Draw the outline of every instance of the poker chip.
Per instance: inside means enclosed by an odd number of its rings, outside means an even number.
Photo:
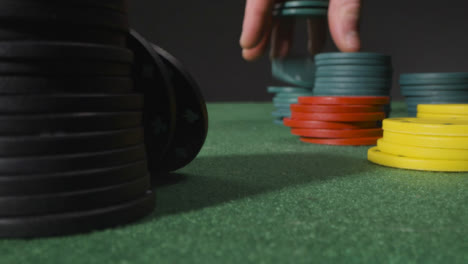
[[[390,118],[383,121],[383,129],[387,131],[419,135],[430,135],[453,136],[468,136],[468,120],[460,120],[438,119],[430,118],[432,119],[422,118]]]
[[[386,153],[399,156],[400,155],[416,158],[430,159],[443,160],[463,160],[468,161],[468,150],[460,149],[448,149],[440,148],[422,147],[406,145],[395,143],[390,143],[383,139],[378,139],[377,146],[380,151]]]
[[[328,1],[320,0],[289,0],[291,1],[287,1],[275,4],[274,7],[276,9],[281,8],[285,8],[304,7],[328,7]]]
[[[357,105],[355,104],[376,105],[383,105],[391,103],[389,97],[362,96],[350,97],[328,96],[324,97],[318,96],[311,97],[299,97],[298,102],[305,105],[309,104],[338,105],[346,105],[350,104]]]
[[[284,118],[283,121],[286,126],[293,128],[305,128],[328,129],[355,129],[380,128],[377,122],[329,122],[325,121],[307,120],[300,120],[288,118]]]
[[[368,121],[376,121],[381,120],[385,118],[385,112],[357,113],[308,113],[294,112],[293,110],[291,117],[294,119],[303,120],[307,120],[311,119],[321,121],[343,121],[347,122]]]
[[[10,217],[0,217],[0,236],[6,238],[24,238],[54,236],[60,236],[85,232],[123,225],[140,219],[149,214],[154,210],[155,204],[155,194],[149,189],[145,194],[138,198],[121,203],[106,207],[97,209],[75,212],[36,215],[32,216]]]
[[[268,86],[267,89],[268,93],[280,93],[278,94],[285,93],[305,93],[310,92],[310,89],[306,88],[294,87],[286,87],[272,86]]]
[[[303,137],[318,138],[326,138],[330,139],[337,138],[348,138],[371,137],[381,137],[383,132],[381,128],[367,129],[350,129],[348,130],[344,129],[340,130],[334,129],[321,129],[299,128],[291,128],[291,134]]]
[[[464,172],[468,171],[468,162],[465,160],[454,160],[432,159],[414,158],[408,157],[401,155],[394,155],[390,154],[380,151],[378,147],[375,147],[368,150],[368,159],[372,162],[381,165],[391,167],[406,169],[429,171],[436,171],[459,172]]]
[[[417,116],[417,106],[420,104],[461,104],[468,103],[468,73],[456,73],[424,73],[402,74],[400,77],[400,86],[402,94],[405,96],[408,109],[410,116]]]
[[[85,191],[63,192],[52,194],[47,194],[24,196],[14,196],[0,197],[0,208],[3,217],[15,217],[19,216],[54,213],[59,212],[64,213],[68,212],[89,210],[103,208],[117,204],[123,203],[140,197],[146,193],[150,188],[150,178],[145,175],[141,175],[138,179],[128,182],[112,186],[89,189]]]
[[[358,146],[375,145],[377,140],[381,138],[380,137],[360,138],[346,138],[334,139],[312,138],[302,137],[301,136],[300,141],[307,143],[319,144],[326,145],[347,146]]]
[[[203,146],[208,132],[208,114],[204,98],[198,85],[193,78],[179,60],[178,60],[169,53],[153,43],[152,47],[161,58],[170,76],[175,89],[176,111],[176,125],[174,135],[174,139],[169,144],[168,149],[163,158],[160,170],[167,171],[174,171],[184,167],[195,159]]]
[[[277,16],[293,16],[298,17],[302,16],[309,17],[313,17],[317,16],[319,17],[323,16],[327,16],[328,10],[327,8],[282,8],[284,9],[274,10],[272,15]]]
[[[417,113],[417,117],[420,118],[430,118],[447,120],[454,119],[468,119],[468,115],[464,115],[446,114],[441,114],[423,113]]]
[[[383,111],[383,107],[376,105],[307,105],[291,104],[291,110],[296,112],[313,113],[350,113],[355,112],[359,113],[366,112],[379,112]]]
[[[147,167],[146,160],[138,161],[137,162],[110,167],[88,170],[82,170],[66,172],[46,174],[18,175],[0,175],[0,196],[21,196],[45,194],[69,192],[92,189],[121,184],[128,182],[147,175]]]
[[[426,135],[419,135],[400,133],[396,132],[392,132],[384,130],[384,139],[391,143],[398,143],[402,144],[422,147],[445,148],[468,149],[468,136],[448,136]]]
[[[418,113],[422,113],[441,114],[445,114],[452,115],[450,114],[461,115],[468,115],[468,104],[447,104],[431,105],[427,105],[421,104],[423,105],[418,105]]]
[[[268,88],[269,92],[277,93],[278,92],[302,91],[311,91],[311,89],[314,85],[315,79],[314,71],[315,73],[315,66],[313,58],[306,56],[307,57],[293,56],[293,55],[282,58],[274,58],[272,61],[272,74],[274,78],[289,84],[297,86],[299,87],[283,88]],[[309,88],[302,88],[307,87]]]

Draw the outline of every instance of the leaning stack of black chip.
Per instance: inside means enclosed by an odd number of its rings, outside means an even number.
[[[133,53],[125,47],[128,30],[126,0],[43,0],[0,0],[0,233],[0,237],[30,237],[62,235],[95,230],[128,223],[149,214],[154,209],[154,195],[150,189],[150,180],[147,169],[142,120],[143,96],[133,91],[132,69]]]

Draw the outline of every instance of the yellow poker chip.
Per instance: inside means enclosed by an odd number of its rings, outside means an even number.
[[[383,127],[384,131],[388,131],[411,134],[420,135],[430,135],[453,136],[468,136],[468,119],[447,119],[425,118],[391,118],[383,120]]]
[[[385,141],[392,143],[413,146],[428,147],[448,149],[468,149],[468,136],[435,136],[421,135],[407,134],[395,132],[388,131],[384,130],[383,137]]]
[[[468,115],[468,104],[421,104],[417,106],[418,113],[420,112],[438,114],[451,114],[464,115]]]
[[[457,172],[468,172],[468,162],[464,161],[456,160],[441,160],[433,159],[411,158],[408,157],[389,154],[382,151],[377,147],[374,147],[368,150],[368,160],[374,163],[385,166],[398,168],[415,170],[432,171]]]
[[[468,114],[466,115],[447,114],[438,114],[430,113],[418,112],[417,115],[418,118],[427,118],[451,120],[452,119],[468,119]]]
[[[462,149],[454,149],[432,148],[413,146],[411,146],[388,142],[383,139],[379,139],[377,142],[377,147],[383,152],[397,156],[402,155],[407,157],[429,159],[455,160],[463,160],[468,162],[468,150]]]

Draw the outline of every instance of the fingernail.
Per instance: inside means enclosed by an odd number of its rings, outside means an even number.
[[[355,31],[351,31],[347,33],[346,38],[346,43],[348,47],[348,49],[354,50],[358,50],[359,48],[360,43],[359,42],[359,37],[357,32]]]

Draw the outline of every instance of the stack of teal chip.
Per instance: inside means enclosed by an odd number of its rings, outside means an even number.
[[[290,105],[298,102],[298,96],[311,96],[315,80],[315,64],[312,56],[308,55],[299,56],[290,55],[280,58],[276,58],[272,60],[272,74],[275,79],[288,83],[284,86],[280,86],[268,87],[268,92],[276,94],[272,100],[276,110],[272,114],[274,117],[274,123],[279,124],[283,124],[282,119],[285,117],[290,117]],[[282,17],[286,19],[295,18],[315,18],[319,17],[326,18],[328,11],[329,2],[326,0],[294,0],[290,1],[285,1],[275,4],[272,14],[280,19]]]
[[[405,96],[408,109],[408,116],[417,116],[417,104],[464,104],[468,103],[468,73],[462,72],[454,72],[452,73],[420,73],[402,74],[400,77],[400,85],[401,93]]]
[[[291,116],[290,108],[290,104],[294,104],[298,102],[298,96],[311,96],[312,94],[311,89],[306,88],[292,87],[287,87],[271,86],[267,88],[269,93],[275,94],[273,99],[273,103],[276,110],[272,112],[274,119],[274,123],[281,125],[283,124],[283,118]]]
[[[319,96],[389,96],[391,91],[393,70],[390,56],[376,53],[348,53],[335,52],[331,53],[322,53],[315,56],[316,74],[315,83],[313,91],[314,95]]]
[[[315,16],[326,16],[328,12],[328,7],[329,3],[328,0],[295,0],[291,1],[287,1],[278,3],[274,6],[273,15],[276,16],[304,16],[308,17]]]

